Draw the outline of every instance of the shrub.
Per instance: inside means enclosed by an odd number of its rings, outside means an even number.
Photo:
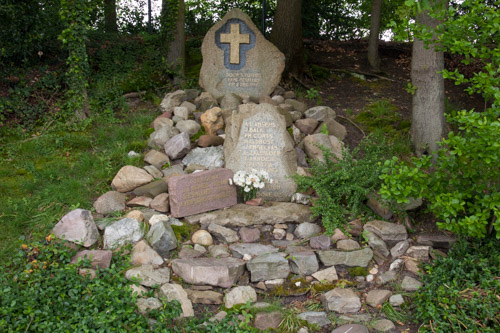
[[[497,296],[500,292],[500,281],[498,277],[500,273],[500,254],[497,241],[492,238],[486,241],[470,242],[462,240],[455,244],[448,257],[439,257],[432,264],[425,267],[427,274],[423,276],[424,286],[416,293],[414,301],[417,306],[416,315],[416,320],[424,325],[419,328],[419,332],[497,332],[500,325],[500,300]]]

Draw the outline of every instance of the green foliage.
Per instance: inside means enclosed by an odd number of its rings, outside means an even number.
[[[324,80],[329,78],[330,76],[330,71],[329,69],[315,64],[311,64],[311,71],[313,75],[314,78],[318,80]]]
[[[420,327],[420,332],[497,332],[500,325],[500,300],[498,296],[500,292],[500,254],[497,240],[489,239],[490,240],[469,242],[462,240],[456,243],[447,257],[438,257],[432,264],[425,267],[427,274],[423,276],[424,286],[417,291],[414,301],[417,306],[416,319],[425,325]]]
[[[481,114],[476,112],[459,111],[456,116],[448,117],[457,124],[461,132],[457,133],[452,132],[443,141],[432,164],[432,156],[426,156],[419,158],[413,158],[410,163],[401,162],[394,158],[385,162],[382,178],[384,182],[380,192],[385,199],[395,199],[399,203],[407,202],[407,198],[412,197],[428,199],[428,209],[439,219],[438,226],[456,233],[476,237],[484,237],[488,232],[488,228],[494,228],[498,237],[500,237],[500,195],[498,191],[500,184],[500,125],[498,119],[499,114]]]
[[[397,311],[389,302],[385,302],[382,306],[382,311],[388,319],[394,322],[400,323],[404,323],[408,321],[409,320],[409,316],[401,311]]]
[[[379,187],[380,181],[379,176],[382,170],[381,162],[390,154],[390,145],[382,138],[377,138],[370,136],[362,141],[359,146],[352,151],[344,148],[342,159],[338,159],[333,153],[325,149],[323,151],[325,162],[317,161],[311,161],[311,176],[294,176],[300,190],[307,190],[310,186],[314,189],[319,197],[314,203],[312,211],[315,216],[321,216],[323,225],[328,233],[332,234],[335,228],[343,229],[346,217],[353,218],[369,210],[363,203],[366,199],[366,195]]]
[[[322,103],[322,99],[319,91],[315,88],[311,88],[306,91],[305,96],[308,99],[315,102],[318,106],[319,105]]]

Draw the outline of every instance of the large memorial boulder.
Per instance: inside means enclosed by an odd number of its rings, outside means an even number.
[[[271,94],[280,81],[285,62],[285,57],[273,44],[266,40],[248,16],[239,9],[233,9],[225,15],[223,19],[214,25],[205,36],[202,46],[203,63],[200,74],[200,86],[210,93],[217,99],[221,98],[227,94],[233,93],[238,94],[243,93],[257,99]]]
[[[291,196],[296,192],[296,185],[291,176],[297,172],[297,160],[292,139],[286,129],[284,118],[275,107],[269,104],[244,104],[239,107],[239,112],[233,112],[232,118],[228,119],[226,130],[226,138],[224,144],[224,151],[226,167],[236,172],[240,170],[249,171],[254,169],[267,171],[273,180],[273,184],[267,184],[265,188],[259,191],[258,196],[268,200],[289,201]]]

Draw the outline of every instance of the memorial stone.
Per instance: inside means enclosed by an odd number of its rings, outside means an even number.
[[[232,206],[237,203],[236,190],[235,186],[229,185],[228,180],[233,177],[233,172],[228,169],[213,169],[215,170],[204,171],[191,174],[171,177],[168,182],[168,188],[170,203],[170,209],[173,217],[182,217]]]
[[[200,86],[212,94],[214,98],[219,99],[230,93],[238,94],[243,93],[257,99],[271,94],[280,81],[282,72],[284,68],[285,57],[273,44],[266,40],[259,30],[247,15],[238,9],[233,9],[225,15],[223,19],[214,25],[206,34],[202,46],[203,63],[200,74]]]
[[[226,128],[226,138],[224,144],[224,151],[226,167],[236,172],[240,170],[249,171],[253,169],[267,171],[273,180],[273,184],[268,184],[258,192],[258,196],[268,200],[283,201],[289,201],[291,196],[296,192],[296,184],[290,176],[296,173],[297,167],[296,153],[294,149],[292,139],[286,129],[284,116],[280,115],[276,108],[269,104],[243,104],[228,120]]]

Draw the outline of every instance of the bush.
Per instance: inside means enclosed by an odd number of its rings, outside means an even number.
[[[500,254],[497,240],[490,239],[486,241],[474,242],[460,241],[455,244],[448,257],[439,257],[432,264],[425,267],[427,274],[423,276],[424,285],[416,294],[414,299],[417,306],[416,315],[417,322],[423,323],[418,332],[497,332],[500,325],[500,300],[497,296],[500,292]]]

